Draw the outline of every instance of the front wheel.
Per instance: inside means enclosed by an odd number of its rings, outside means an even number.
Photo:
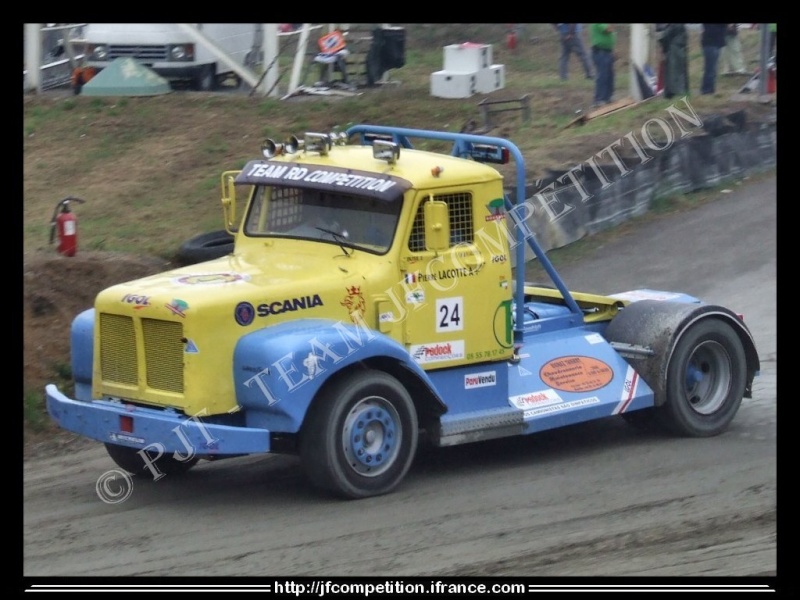
[[[745,391],[747,368],[745,353],[742,343],[735,331],[721,320],[706,319],[690,327],[678,342],[668,366],[666,384],[666,403],[658,409],[662,422],[673,432],[684,436],[703,437],[717,435],[726,429],[739,409]]]
[[[409,393],[396,379],[382,372],[370,370],[353,373],[322,390],[322,395],[312,407],[301,432],[299,450],[303,467],[312,484],[346,498],[361,498],[388,493],[400,483],[412,464],[418,440],[418,424],[416,412]]]
[[[150,451],[142,451],[135,448],[109,443],[105,444],[107,452],[117,466],[134,475],[141,476],[149,474],[155,479],[168,475],[175,475],[184,473],[191,469],[198,461],[200,457],[194,456],[186,460],[180,460],[173,455],[164,454],[160,456],[154,454]],[[147,461],[142,453],[146,454]]]

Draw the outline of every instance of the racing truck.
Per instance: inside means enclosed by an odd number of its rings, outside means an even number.
[[[640,289],[608,295],[568,290],[528,223],[541,212],[526,195],[525,160],[511,140],[491,136],[362,124],[334,133],[307,133],[261,144],[261,156],[221,176],[223,220],[235,242],[229,254],[106,288],[70,325],[74,399],[51,384],[46,385],[47,411],[59,427],[103,443],[114,464],[132,476],[160,478],[184,473],[200,461],[272,453],[295,453],[308,480],[325,493],[351,500],[389,493],[404,481],[423,440],[440,447],[529,434],[617,415],[637,426],[659,428],[679,436],[713,436],[724,432],[751,391],[760,367],[754,340],[741,315],[682,292]],[[539,261],[543,282],[526,282],[526,261]],[[506,186],[499,166],[504,165],[516,180]]]

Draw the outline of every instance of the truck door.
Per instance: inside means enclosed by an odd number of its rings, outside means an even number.
[[[460,190],[454,192],[420,193],[416,200],[415,217],[401,257],[402,286],[406,311],[403,323],[404,341],[413,359],[425,369],[431,369],[506,359],[511,355],[513,344],[511,320],[512,298],[511,265],[507,238],[497,233],[501,230],[493,221],[505,218],[501,211],[474,201],[473,193]],[[437,250],[431,249],[431,222],[426,228],[426,214],[430,222],[432,212],[424,210],[427,203],[439,204],[443,221],[448,225],[449,235]],[[486,235],[478,233],[485,228],[493,241],[486,243]]]

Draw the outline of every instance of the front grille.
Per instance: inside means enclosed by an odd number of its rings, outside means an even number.
[[[102,380],[130,385],[137,385],[138,379],[136,344],[133,319],[129,317],[102,313],[100,317],[100,364]]]
[[[152,319],[142,319],[145,353],[145,361],[147,373],[147,384],[150,388],[179,393],[183,393],[184,389],[183,378],[183,361],[184,345],[182,341],[182,324],[175,322],[163,321]]]
[[[140,321],[146,385],[149,389],[180,394],[184,392],[184,372],[183,357],[184,353],[183,328],[181,323],[144,318]],[[139,386],[139,378],[136,322],[131,317],[101,313],[99,322],[100,332],[100,359],[101,379],[106,382],[134,386]]]
[[[154,62],[157,61],[166,61],[168,57],[168,48],[164,45],[110,45],[108,48],[109,56],[109,60],[113,60],[119,58],[133,58],[140,61]]]

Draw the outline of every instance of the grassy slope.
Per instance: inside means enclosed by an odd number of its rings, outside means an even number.
[[[477,105],[483,98],[502,99],[530,95],[533,118],[523,124],[515,112],[506,114],[491,135],[509,136],[525,154],[529,181],[545,174],[547,169],[575,165],[631,130],[636,130],[652,115],[662,115],[669,102],[659,98],[579,127],[564,129],[578,109],[590,106],[593,83],[582,78],[577,59],[571,59],[572,78],[566,83],[557,78],[558,40],[549,24],[527,24],[522,29],[516,51],[506,49],[504,25],[411,25],[406,26],[406,66],[390,73],[400,84],[363,89],[362,96],[344,99],[315,96],[286,100],[237,94],[206,94],[179,92],[157,97],[88,97],[57,94],[24,97],[23,133],[24,155],[24,251],[53,251],[47,246],[48,222],[57,201],[71,194],[87,201],[80,206],[81,246],[86,249],[149,253],[169,258],[182,241],[200,232],[220,228],[219,177],[223,170],[240,168],[248,159],[258,156],[261,141],[268,136],[278,140],[307,131],[326,131],[355,121],[457,131],[470,121],[481,122]],[[430,96],[430,74],[443,68],[443,45],[474,40],[492,44],[495,63],[505,65],[506,85],[502,90],[465,99],[443,99]],[[719,92],[714,96],[690,95],[689,102],[700,114],[732,109],[730,96],[747,78],[719,78]],[[628,95],[627,26],[620,26],[616,98]],[[693,33],[689,45],[691,90],[697,90],[702,69],[698,35]],[[747,31],[742,34],[746,55],[755,62],[758,33]],[[292,48],[283,48],[283,63],[289,68]]]

